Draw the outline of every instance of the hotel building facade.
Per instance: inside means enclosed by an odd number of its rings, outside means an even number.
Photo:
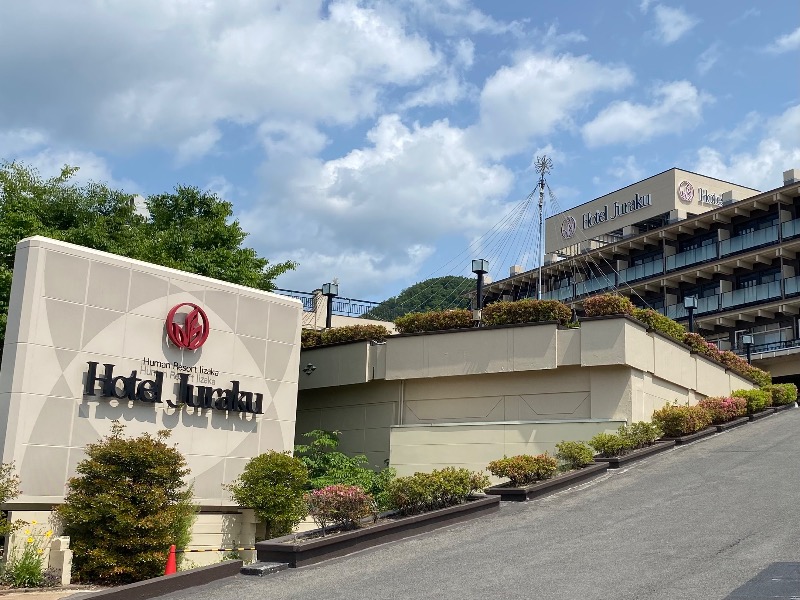
[[[742,335],[749,334],[755,339],[751,348],[754,364],[771,371],[775,380],[800,383],[800,258],[800,170],[785,171],[783,186],[764,192],[674,168],[548,218],[545,223],[545,260],[542,268],[524,272],[518,267],[511,267],[510,276],[484,286],[484,303],[538,297],[538,282],[541,274],[541,298],[561,300],[579,311],[585,297],[613,290],[630,297],[636,306],[652,308],[686,325],[689,319],[683,300],[695,296],[694,330],[723,349],[743,353]]]

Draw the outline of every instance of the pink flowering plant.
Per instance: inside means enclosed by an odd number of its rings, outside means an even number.
[[[377,507],[373,498],[358,486],[343,485],[337,484],[314,490],[305,495],[305,499],[309,514],[324,534],[327,527],[334,526],[350,529],[359,527],[363,518],[371,515],[377,519]]]
[[[730,421],[747,414],[747,403],[745,398],[733,396],[731,397],[710,397],[699,400],[698,405],[706,410],[711,416],[713,424],[720,424]]]

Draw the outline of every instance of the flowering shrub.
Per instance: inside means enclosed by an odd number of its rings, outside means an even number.
[[[683,326],[666,316],[652,309],[648,309],[634,308],[633,317],[645,324],[651,329],[669,337],[679,342],[683,342],[686,334],[686,330]]]
[[[550,479],[557,470],[558,465],[556,459],[546,453],[537,456],[527,455],[519,455],[496,460],[489,463],[487,470],[497,477],[508,478],[512,486],[519,487],[541,480]]]
[[[659,425],[656,423],[641,421],[632,424],[628,426],[624,425],[620,426],[617,434],[625,440],[631,449],[637,449],[652,445],[658,439],[664,434]]]
[[[584,311],[587,317],[610,315],[618,315],[622,314],[629,315],[633,315],[635,307],[629,298],[616,294],[602,294],[586,298],[583,303]]]
[[[712,423],[717,424],[728,422],[747,413],[747,405],[746,400],[742,397],[732,396],[734,397],[710,397],[702,399],[698,402],[698,406],[702,407],[711,415]]]
[[[797,399],[798,393],[798,389],[795,384],[788,383],[784,384],[771,384],[763,388],[772,394],[772,406],[779,406],[794,403]]]
[[[32,521],[21,533],[24,534],[24,545],[20,553],[18,547],[12,546],[11,552],[2,575],[2,582],[13,587],[27,588],[34,587],[40,587],[50,582],[53,578],[47,578],[43,567],[44,551],[54,532],[50,530],[43,533],[35,528],[36,521]]]
[[[770,406],[772,401],[772,395],[769,391],[761,389],[751,389],[749,390],[737,390],[732,392],[732,396],[742,397],[746,400],[747,412],[749,415],[760,411]]]
[[[632,440],[617,434],[599,433],[589,440],[588,444],[603,457],[615,457],[623,455],[633,449]]]
[[[471,311],[466,309],[455,309],[451,310],[432,311],[419,313],[410,313],[397,318],[394,322],[399,333],[413,333],[464,328],[471,328],[473,324]]]
[[[472,493],[482,490],[489,485],[488,477],[484,474],[461,468],[448,467],[429,473],[416,473],[410,476],[395,478],[387,484],[387,494],[390,506],[407,515],[446,507],[463,503]]]
[[[526,300],[494,302],[485,307],[482,312],[482,319],[485,325],[494,325],[551,321],[557,321],[562,324],[569,322],[572,314],[571,309],[560,301],[552,300],[546,300],[524,299]]]
[[[654,412],[652,419],[663,431],[666,437],[679,437],[700,431],[710,426],[712,422],[712,416],[706,409],[701,406],[689,406],[673,404],[668,404],[661,409]]]
[[[583,468],[593,462],[593,453],[591,448],[584,442],[572,441],[563,441],[556,444],[556,458],[563,463],[565,470],[573,470]]]
[[[329,344],[341,342],[365,340],[378,341],[383,341],[390,335],[390,331],[385,327],[381,325],[368,324],[366,325],[354,325],[331,328],[321,331],[321,342],[324,344]]]
[[[690,346],[693,351],[709,358],[719,363],[723,362],[722,354],[715,344],[706,341],[701,335],[694,333],[686,333],[684,337],[684,343]]]
[[[322,332],[314,329],[301,329],[301,348],[307,348],[317,346],[322,344]]]
[[[346,528],[357,528],[363,518],[369,515],[377,516],[377,508],[373,498],[358,486],[340,485],[331,485],[318,490],[314,490],[305,495],[305,499],[308,509],[308,513],[319,527],[323,530],[332,524]]]
[[[750,364],[744,359],[730,351],[720,352],[720,361],[729,369],[740,375],[756,382],[759,386],[763,387],[768,386],[771,382],[771,377],[769,373]]]

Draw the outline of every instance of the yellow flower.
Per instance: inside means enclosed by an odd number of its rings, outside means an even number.
[[[45,534],[47,537],[51,537],[53,535],[53,531],[52,530],[48,530]]]
[[[37,524],[37,521],[36,520],[32,520],[31,523],[33,525]]]
[[[39,549],[37,550],[38,554],[43,554],[43,549]]]
[[[32,537],[28,537],[27,539],[27,543],[29,543],[29,544],[34,542],[34,538]]]

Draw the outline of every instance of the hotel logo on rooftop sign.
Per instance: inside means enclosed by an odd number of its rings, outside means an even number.
[[[644,195],[634,194],[634,198],[626,202],[615,202],[611,205],[605,204],[603,209],[585,213],[582,219],[582,229],[588,229],[602,223],[613,220],[617,218],[638,210],[652,206],[651,195],[649,193]]]

